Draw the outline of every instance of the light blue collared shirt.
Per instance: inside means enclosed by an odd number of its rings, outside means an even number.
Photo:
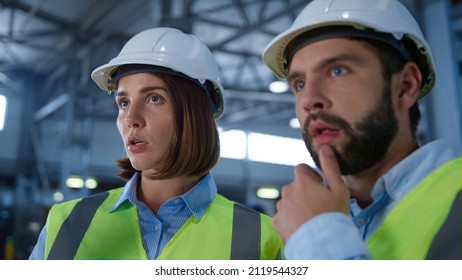
[[[361,209],[354,198],[350,200],[350,217],[342,213],[334,212],[322,214],[308,221],[297,230],[286,243],[284,252],[287,259],[370,259],[371,257],[364,240],[368,240],[380,226],[384,219],[397,204],[417,185],[428,175],[446,163],[456,158],[455,154],[443,141],[439,140],[424,145],[399,163],[383,176],[379,178],[374,186],[371,194],[374,202],[365,209]]]
[[[137,200],[136,191],[140,175],[137,172],[125,185],[122,194],[111,210],[112,212],[119,207],[124,201],[128,201],[138,208],[139,221],[143,244],[148,259],[156,259],[162,251],[165,246],[184,223],[193,215],[198,219],[200,219],[217,194],[217,188],[212,176],[208,174],[201,179],[200,182],[187,192],[179,196],[172,198],[160,206],[156,215],[141,201]],[[44,258],[46,234],[46,228],[44,227],[40,235],[37,243],[29,258],[31,260],[35,259],[39,260]]]

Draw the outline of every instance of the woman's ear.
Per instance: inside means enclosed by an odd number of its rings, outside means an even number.
[[[418,99],[419,94],[422,81],[422,75],[416,63],[412,62],[407,62],[399,73],[398,76],[398,83],[397,87],[399,88],[399,108],[403,110],[408,110]]]

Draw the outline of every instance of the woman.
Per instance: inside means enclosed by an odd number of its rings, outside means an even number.
[[[223,89],[218,78],[218,67],[209,49],[196,37],[171,28],[155,28],[141,32],[129,40],[117,57],[93,71],[92,77],[99,87],[114,94],[119,111],[117,126],[123,140],[128,158],[117,162],[121,170],[120,176],[128,181],[124,187],[79,200],[74,200],[53,206],[49,213],[48,221],[29,259],[277,259],[283,243],[272,227],[270,218],[231,201],[218,194],[214,181],[209,172],[216,164],[219,158],[219,139],[215,121],[223,112]]]

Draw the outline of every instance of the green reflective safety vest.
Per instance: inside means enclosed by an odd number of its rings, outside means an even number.
[[[409,259],[462,259],[462,158],[458,158],[444,165],[429,175],[408,194],[390,213],[384,220],[383,223],[366,243],[374,259],[386,259],[390,260]]]
[[[54,205],[49,212],[47,223],[47,235],[45,247],[45,259],[147,259],[146,253],[143,246],[138,217],[137,208],[127,201],[114,211],[110,211],[124,190],[120,188],[85,198]],[[199,221],[192,215],[166,245],[157,259],[201,260],[254,259],[277,259],[281,257],[283,242],[271,225],[271,218],[227,199],[217,194],[215,198]]]

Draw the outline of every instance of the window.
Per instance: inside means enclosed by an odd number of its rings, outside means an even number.
[[[226,158],[242,160],[242,159],[246,158],[246,132],[239,130],[228,130],[230,131],[220,132],[220,153],[221,157]]]
[[[313,167],[315,166],[310,154],[306,148],[304,141],[297,139],[257,133],[249,133],[248,138],[248,158],[252,161],[271,163],[273,164],[288,165],[294,166],[300,163],[305,163]]]
[[[238,130],[228,130],[230,131],[220,132],[221,152],[221,157],[241,160],[247,158],[252,161],[284,165],[294,166],[300,163],[306,163],[311,166],[315,166],[311,156],[305,146],[303,140],[258,133],[250,133],[247,135],[244,131]]]
[[[4,129],[6,117],[7,101],[6,97],[4,95],[0,95],[0,131],[2,131]]]

